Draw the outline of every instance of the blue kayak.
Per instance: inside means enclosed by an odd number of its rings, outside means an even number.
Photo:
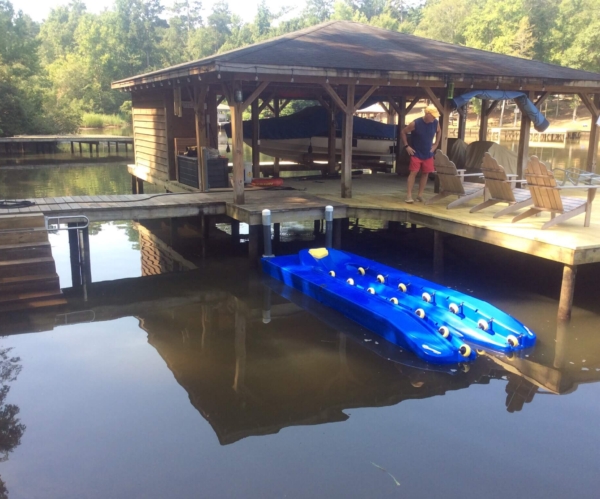
[[[439,363],[455,363],[474,359],[476,355],[468,344],[505,352],[531,347],[535,342],[535,335],[522,323],[488,303],[470,296],[353,254],[337,250],[320,248],[302,251],[296,255],[268,258],[263,258],[263,270],[269,275],[335,309],[394,344],[409,349],[428,362]]]

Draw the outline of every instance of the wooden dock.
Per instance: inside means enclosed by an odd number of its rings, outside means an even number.
[[[124,147],[127,154],[129,145],[133,150],[133,137],[101,135],[46,135],[24,136],[4,137],[0,137],[0,144],[4,144],[4,151],[7,155],[14,151],[24,154],[26,145],[34,145],[36,153],[51,152],[58,144],[65,143],[70,143],[71,153],[75,154],[75,145],[78,145],[79,153],[83,154],[83,146],[87,146],[91,154],[95,150],[98,154],[98,148],[100,143],[106,143],[109,154],[113,143],[117,154],[119,151],[119,146]]]
[[[59,278],[57,274],[45,225],[44,216],[39,215],[5,216],[0,216],[0,312],[15,311],[58,306],[65,303],[60,287]]]
[[[353,198],[341,198],[339,191],[339,180],[306,180],[287,178],[284,183],[292,190],[247,189],[245,205],[232,202],[232,191],[223,188],[220,192],[105,196],[88,196],[33,199],[33,206],[2,211],[7,216],[42,214],[51,219],[68,216],[85,216],[92,222],[116,220],[173,218],[196,216],[229,216],[234,221],[250,224],[250,257],[258,256],[261,237],[260,227],[263,209],[270,208],[272,223],[277,224],[293,221],[323,220],[326,205],[333,205],[335,220],[353,218],[390,221],[430,228],[441,236],[448,234],[467,238],[565,264],[565,276],[572,275],[578,265],[600,262],[600,216],[592,212],[590,228],[583,227],[583,216],[576,217],[548,230],[540,230],[549,216],[533,217],[513,224],[511,215],[494,220],[493,216],[498,209],[493,207],[471,214],[469,209],[482,200],[477,199],[457,209],[448,210],[444,201],[427,206],[421,203],[405,204],[405,179],[393,174],[363,175],[355,181]],[[443,238],[436,236],[436,254],[443,254]],[[334,240],[339,241],[340,225],[338,221],[334,225]],[[431,182],[424,197],[433,197],[433,186]],[[580,195],[576,190],[568,191],[564,195]],[[567,290],[573,291],[573,282]]]

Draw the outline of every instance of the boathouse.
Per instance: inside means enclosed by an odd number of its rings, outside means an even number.
[[[454,45],[347,21],[332,21],[266,41],[199,60],[120,80],[113,83],[111,88],[132,93],[135,149],[135,175],[148,181],[168,186],[178,181],[176,157],[178,150],[189,144],[217,148],[217,105],[225,100],[230,105],[232,126],[234,202],[244,204],[244,182],[242,112],[251,107],[253,126],[253,176],[260,174],[258,122],[259,113],[268,105],[276,117],[290,99],[316,100],[333,114],[336,110],[345,112],[343,135],[341,193],[342,198],[352,198],[352,115],[367,101],[378,101],[398,114],[399,129],[404,125],[406,115],[420,99],[428,99],[439,108],[443,135],[440,148],[445,152],[447,148],[449,109],[448,97],[474,90],[522,90],[539,107],[550,94],[578,94],[591,113],[590,145],[586,168],[593,171],[598,148],[598,128],[595,124],[600,116],[600,75],[584,71]],[[519,174],[527,160],[530,120],[525,116],[521,124],[518,154]],[[484,101],[482,105],[480,139],[485,140],[487,133],[487,118],[499,101]],[[198,164],[199,190],[205,190],[207,173],[200,154]],[[330,133],[330,169],[335,168],[334,134]],[[459,137],[465,137],[465,116],[460,112]]]

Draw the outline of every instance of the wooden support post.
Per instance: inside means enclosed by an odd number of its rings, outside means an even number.
[[[347,87],[346,106],[343,131],[342,164],[342,171],[341,194],[342,198],[352,198],[352,159],[353,125],[355,90],[355,84],[349,84]]]
[[[275,178],[279,178],[280,176],[280,160],[279,156],[274,158],[273,173],[273,177]],[[280,103],[279,98],[275,98],[277,99],[273,99],[273,107],[274,117],[277,118],[280,116]]]
[[[78,142],[79,150],[80,155],[82,155],[82,143],[80,142]]]
[[[120,154],[119,153],[119,142],[117,141],[116,140],[115,145],[116,155]]]
[[[328,175],[334,175],[336,171],[337,162],[336,161],[336,108],[335,104],[332,99],[329,105],[328,116],[329,123],[328,124]]]
[[[334,219],[333,222],[333,247],[336,249],[341,249],[342,237],[342,226],[341,219]]]
[[[252,158],[253,178],[260,178],[260,157],[259,134],[259,120],[258,99],[255,99],[251,104],[252,137]]]
[[[567,349],[569,336],[568,331],[569,326],[569,321],[563,321],[559,320],[557,323],[557,328],[555,340],[555,353],[554,357],[553,366],[558,369],[565,367],[567,356]]]
[[[131,175],[131,186],[132,194],[137,194],[137,178],[133,175]]]
[[[518,154],[517,163],[517,178],[521,179],[527,163],[529,159],[529,145],[531,121],[529,117],[525,113],[521,113],[521,123],[517,156]],[[533,101],[534,97],[533,92],[530,92],[529,98]]]
[[[321,231],[321,220],[319,219],[315,220],[314,219],[313,233],[316,237]]]
[[[260,250],[260,243],[262,239],[262,225],[249,225],[249,249],[248,256],[251,261],[255,261],[259,258]]]
[[[208,147],[214,149],[218,149],[218,137],[219,131],[218,126],[217,91],[213,88],[209,88],[206,97],[206,107],[207,109],[206,118],[208,141]]]
[[[204,149],[207,145],[206,120],[206,113],[205,106],[207,86],[195,86],[193,95],[194,101],[195,125],[197,152],[197,163],[199,184],[201,192],[207,192],[209,188],[208,183],[208,175],[205,166]]]
[[[107,141],[107,148],[108,154],[110,157],[110,141]]]
[[[237,220],[233,219],[231,223],[231,233],[232,241],[235,245],[239,244],[240,236],[240,222]]]
[[[80,263],[81,267],[82,283],[84,287],[92,282],[91,267],[90,252],[89,235],[89,228],[84,228],[82,229],[78,229],[80,252]]]
[[[433,262],[434,274],[437,276],[442,276],[444,269],[444,233],[438,230],[434,230],[434,247]]]
[[[484,98],[481,102],[480,122],[479,139],[481,141],[487,141],[488,121],[488,116],[487,112],[489,107],[489,101]]]
[[[398,126],[396,130],[396,140],[395,163],[395,173],[401,175],[408,175],[408,165],[401,166],[401,159],[403,150],[404,150],[401,137],[402,130],[406,125],[406,97],[400,96],[398,104]]]
[[[137,182],[137,194],[144,194],[144,183],[143,179],[140,178],[136,178]]]
[[[74,152],[74,142],[72,141],[70,143],[71,153],[73,156]]]
[[[458,114],[459,118],[458,125],[458,130],[457,135],[458,139],[465,140],[466,126],[467,120],[467,116],[468,108],[467,110],[468,103],[462,107],[458,109]]]
[[[440,117],[441,137],[440,145],[439,147],[442,152],[447,155],[448,151],[449,119],[450,111],[449,98],[448,100],[445,95],[442,98],[443,111]]]
[[[281,223],[274,223],[273,226],[273,241],[275,244],[279,244],[281,240]]]
[[[244,174],[243,151],[243,144],[242,105],[230,100],[232,139],[233,177],[234,203],[241,204],[245,204],[244,187]]]
[[[588,152],[586,164],[586,170],[593,173],[596,172],[598,152],[598,143],[600,136],[600,124],[596,124],[600,118],[600,114],[596,114],[592,113],[590,128]],[[596,110],[600,110],[600,94],[596,94],[593,100]]]
[[[572,306],[577,270],[577,266],[565,265],[563,271],[563,276],[560,295],[557,320],[560,321],[566,321],[570,319],[572,310]]]

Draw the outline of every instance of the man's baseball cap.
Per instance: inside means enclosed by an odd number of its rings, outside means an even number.
[[[439,118],[440,114],[437,108],[433,105],[428,105],[424,110],[424,114],[431,114],[435,119]]]

